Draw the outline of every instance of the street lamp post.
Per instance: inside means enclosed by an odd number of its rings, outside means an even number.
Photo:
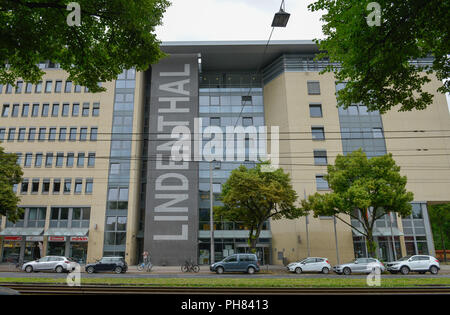
[[[215,251],[214,246],[215,248],[214,239],[214,228],[213,207],[214,203],[213,184],[213,160],[212,162],[211,160],[209,169],[210,175],[210,241],[211,245],[210,249],[211,255],[210,263],[213,264],[215,263]]]

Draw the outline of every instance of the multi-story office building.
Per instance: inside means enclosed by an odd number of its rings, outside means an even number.
[[[244,152],[224,139],[223,155],[243,153],[243,160],[206,160],[198,154],[211,138],[202,133],[212,126],[224,131],[229,127],[279,126],[279,165],[291,175],[293,185],[299,196],[329,189],[324,178],[327,164],[333,164],[336,156],[361,148],[370,156],[392,153],[403,174],[408,177],[408,188],[415,196],[412,215],[406,218],[387,216],[375,223],[379,257],[386,260],[414,253],[435,254],[427,209],[430,204],[448,201],[450,188],[450,118],[445,96],[434,92],[441,83],[435,78],[424,89],[435,95],[434,102],[427,110],[402,113],[393,110],[383,115],[368,111],[365,105],[354,105],[345,110],[337,108],[336,91],[342,87],[330,73],[319,75],[327,61],[313,61],[318,48],[310,41],[272,42],[266,51],[264,42],[184,42],[166,43],[161,48],[170,55],[144,73],[127,70],[113,82],[102,83],[107,92],[94,94],[68,81],[66,73],[53,64],[43,63],[46,74],[38,85],[18,81],[16,87],[0,86],[0,144],[9,152],[19,154],[18,163],[24,168],[24,181],[15,188],[24,210],[23,218],[14,224],[3,217],[0,226],[0,260],[5,261],[19,257],[26,260],[45,254],[67,255],[84,262],[106,255],[122,255],[131,263],[136,263],[144,249],[149,250],[154,264],[177,265],[187,259],[198,259],[200,263],[210,263],[210,190],[212,186],[215,205],[221,204],[217,197],[232,170],[242,164],[251,167],[255,164],[248,154],[253,140],[250,134],[244,136]],[[367,255],[364,237],[339,220],[327,217],[271,221],[265,224],[258,243],[258,255],[263,263],[279,264],[301,258],[310,255],[326,257],[333,263]],[[238,222],[219,221],[214,223],[215,259],[248,250],[248,231]],[[175,135],[187,134],[184,144],[191,143],[190,160],[173,159]],[[350,218],[342,216],[343,220],[351,224]]]

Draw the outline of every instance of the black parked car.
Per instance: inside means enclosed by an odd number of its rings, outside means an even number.
[[[128,270],[128,266],[123,257],[103,257],[103,258],[95,263],[89,264],[86,265],[85,269],[87,273],[91,274],[95,272],[114,272],[118,274],[123,273],[124,273]]]

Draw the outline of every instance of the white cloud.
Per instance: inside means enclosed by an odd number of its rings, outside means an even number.
[[[163,20],[164,25],[157,28],[158,38],[163,41],[202,41],[225,40],[267,40],[271,30],[271,23],[274,15],[279,9],[281,1],[277,0],[172,0],[172,6],[168,8]],[[305,1],[285,1],[287,10],[291,15],[287,28],[276,29],[273,35],[272,40],[289,40],[312,39],[322,37],[320,14],[310,12],[306,7],[311,0]]]

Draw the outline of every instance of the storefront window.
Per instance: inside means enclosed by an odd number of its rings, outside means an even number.
[[[3,244],[3,249],[2,262],[17,263],[19,260],[20,250],[21,246],[21,242],[17,241],[4,241]]]
[[[47,255],[52,256],[65,256],[65,242],[49,242],[48,244]]]
[[[70,252],[69,256],[78,263],[80,264],[84,264],[86,263],[87,253],[88,243],[86,242],[71,242],[70,245]]]

